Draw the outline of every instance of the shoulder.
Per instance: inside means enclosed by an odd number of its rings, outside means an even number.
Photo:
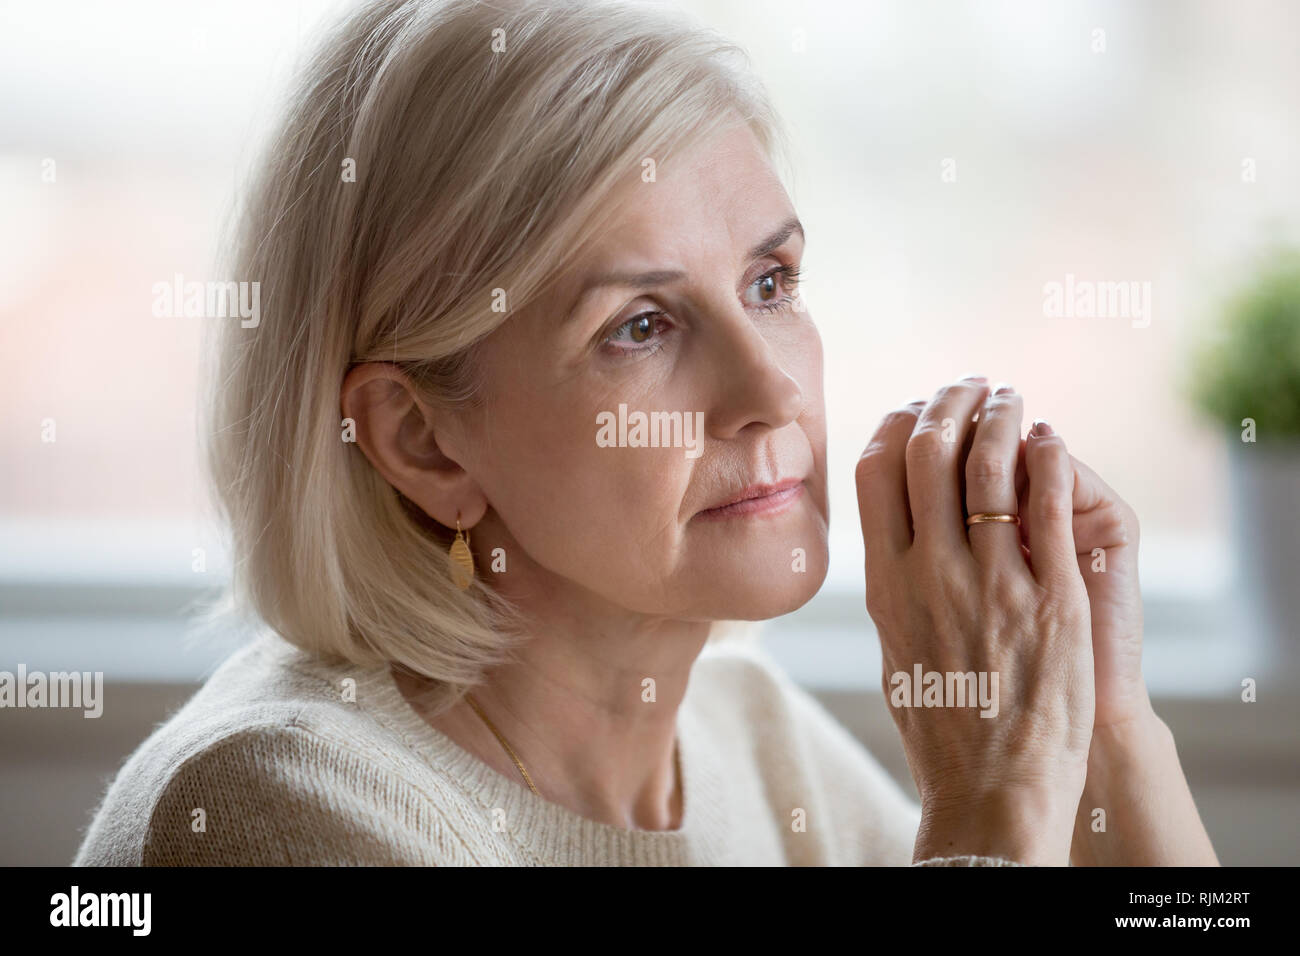
[[[711,644],[699,658],[687,693],[702,723],[712,728],[724,746],[744,745],[755,754],[766,790],[781,804],[806,808],[810,834],[818,823],[826,839],[822,859],[859,863],[907,864],[921,816],[917,806],[859,740],[809,691],[797,684],[768,651],[748,637]]]
[[[712,722],[723,721],[733,725],[768,730],[783,728],[793,730],[805,723],[809,711],[820,711],[820,706],[812,695],[793,681],[778,662],[753,636],[731,638],[708,644],[698,658],[692,671],[688,693],[697,708],[707,711]]]
[[[437,805],[416,781],[415,760],[349,700],[350,693],[380,679],[379,673],[316,660],[269,633],[231,655],[178,712],[165,721],[126,761],[99,806],[75,861],[79,865],[299,865],[326,862],[404,862],[393,855],[415,851],[398,838],[411,826],[428,825],[422,832],[436,831]]]
[[[743,692],[757,702],[778,703],[792,692],[801,691],[774,657],[766,649],[755,633],[708,642],[696,661],[691,678],[693,684],[707,684],[712,691],[725,690]]]
[[[846,750],[879,770],[879,765],[852,734],[830,713],[814,694],[794,681],[775,658],[756,640],[747,637],[730,639],[709,645],[699,658],[691,679],[693,689],[698,690],[696,703],[717,718],[730,720],[778,737],[792,736],[817,749]]]
[[[384,759],[373,757],[302,724],[271,723],[246,727],[218,738],[182,762],[158,791],[140,839],[141,865],[299,866],[306,865],[390,865],[445,862],[451,854],[435,854],[411,834],[440,832],[443,804]]]
[[[809,743],[840,749],[848,748],[874,765],[879,766],[856,739],[826,708],[814,694],[794,681],[779,662],[756,640],[747,637],[730,639],[709,645],[699,658],[691,679],[693,688],[698,682],[700,703],[721,719],[730,714],[733,720],[770,733],[795,735]]]

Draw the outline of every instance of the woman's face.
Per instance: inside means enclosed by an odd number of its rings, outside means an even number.
[[[749,128],[743,127],[658,170],[658,180],[629,187],[617,223],[574,270],[559,279],[546,303],[515,314],[485,342],[482,365],[487,401],[466,419],[459,461],[481,488],[489,508],[472,539],[484,575],[508,593],[576,594],[640,614],[677,620],[764,619],[792,611],[817,592],[828,568],[823,359],[819,335],[788,274],[800,266],[805,241],[789,199]],[[709,510],[742,497],[766,493],[773,484],[785,489],[726,510]],[[597,286],[603,276],[652,272],[666,274]],[[488,549],[505,548],[506,572],[493,573]]]

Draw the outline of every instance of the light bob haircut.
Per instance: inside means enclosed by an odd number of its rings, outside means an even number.
[[[647,158],[660,169],[711,134],[746,122],[783,179],[790,168],[787,136],[741,48],[679,14],[654,5],[571,0],[377,0],[345,16],[306,65],[244,202],[228,264],[236,278],[260,283],[260,322],[251,329],[223,319],[213,328],[201,434],[218,516],[228,527],[233,576],[214,616],[234,614],[320,657],[370,666],[386,662],[431,681],[423,700],[436,712],[452,705],[521,639],[520,614],[480,578],[465,592],[453,585],[448,550],[455,533],[427,516],[383,479],[343,429],[339,390],[347,371],[358,363],[386,360],[402,368],[436,409],[479,400],[474,347],[510,316],[492,307],[504,289],[509,309],[525,308],[565,271],[616,210],[612,197],[619,188],[642,180]]]

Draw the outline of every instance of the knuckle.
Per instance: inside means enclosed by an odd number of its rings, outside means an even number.
[[[1120,546],[1128,544],[1128,530],[1126,526],[1125,517],[1119,508],[1106,508],[1102,514],[1098,531],[1103,540],[1111,543],[1115,546]]]
[[[878,431],[891,434],[897,431],[905,431],[909,434],[914,427],[920,412],[917,406],[905,406],[890,411],[882,418]]]
[[[1006,561],[980,562],[980,591],[987,603],[986,612],[996,613],[1000,610],[1016,606],[1023,598],[1022,592],[1024,573]]]
[[[1125,546],[1138,543],[1139,529],[1137,516],[1133,509],[1123,502],[1118,502],[1115,506],[1105,509],[1100,524],[1099,533],[1108,541],[1113,542],[1114,546]]]
[[[928,545],[923,543],[917,550],[917,559],[909,576],[909,585],[915,594],[932,610],[943,610],[963,607],[975,589],[975,571],[969,571],[965,563],[957,559],[943,546],[934,544]]]
[[[963,380],[946,384],[939,389],[936,395],[936,401],[944,401],[968,394],[973,391],[979,391],[983,386],[974,381]]]
[[[1074,582],[1074,577],[1067,575],[1043,588],[1036,606],[1034,617],[1035,625],[1044,633],[1057,633],[1075,628],[1081,622],[1082,616],[1081,606],[1086,607],[1086,596],[1080,602],[1071,586]]]
[[[986,400],[979,416],[984,420],[999,419],[1014,415],[1018,417],[1022,414],[1022,397],[1017,393],[1006,393],[999,395],[990,395]]]
[[[916,423],[917,412],[911,409],[901,409],[889,412],[884,417],[875,434],[861,455],[856,468],[856,475],[859,479],[868,478],[878,474],[887,467],[890,450],[895,447],[903,434],[910,435]]]
[[[1060,436],[1054,434],[1033,439],[1032,444],[1039,456],[1052,466],[1070,467],[1068,450]]]
[[[947,457],[950,451],[949,443],[944,440],[939,430],[932,426],[917,427],[909,439],[906,448],[906,463],[921,465],[940,461]]]
[[[1122,511],[1124,515],[1125,535],[1126,541],[1130,541],[1136,543],[1140,535],[1140,523],[1136,510],[1126,503],[1121,501]]]
[[[987,452],[977,452],[971,454],[967,462],[966,473],[969,482],[1003,482],[1010,478],[1012,473],[1012,467],[1005,457]]]
[[[1054,523],[1072,519],[1073,509],[1071,498],[1066,494],[1059,492],[1044,492],[1038,501],[1036,511],[1046,521]]]
[[[885,453],[887,449],[883,444],[873,442],[863,453],[855,466],[855,479],[860,486],[869,483],[888,470],[888,460]]]
[[[946,548],[939,539],[918,529],[907,553],[908,563],[908,572],[906,578],[907,586],[917,591],[924,592],[932,585],[947,554]]]

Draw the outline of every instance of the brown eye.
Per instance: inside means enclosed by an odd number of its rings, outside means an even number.
[[[656,350],[655,347],[671,328],[662,311],[649,311],[633,317],[615,328],[604,340],[604,344],[608,350],[620,352],[625,355],[648,353]],[[647,348],[632,348],[643,345]]]
[[[786,265],[774,269],[752,281],[746,290],[746,297],[757,291],[760,298],[748,301],[747,305],[758,308],[762,312],[768,313],[786,309],[795,303],[795,292],[800,280],[801,270],[793,265]]]
[[[649,315],[644,315],[632,320],[629,326],[632,341],[639,343],[646,341],[655,331],[655,320],[653,316]]]

